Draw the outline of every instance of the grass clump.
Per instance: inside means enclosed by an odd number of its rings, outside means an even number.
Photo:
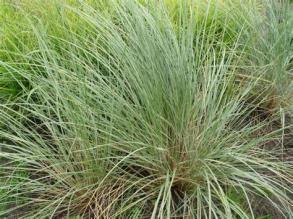
[[[214,35],[202,30],[212,25],[195,26],[194,11],[186,12],[190,8],[187,4],[178,8],[180,16],[177,28],[162,6],[155,12],[134,1],[112,1],[112,16],[105,16],[96,9],[84,3],[82,8],[71,5],[64,6],[85,25],[85,30],[80,32],[60,26],[65,33],[57,36],[46,31],[44,23],[38,21],[33,33],[37,43],[37,49],[31,59],[38,66],[33,68],[29,78],[23,68],[14,68],[10,62],[3,62],[6,69],[12,69],[21,76],[27,78],[32,89],[24,89],[22,96],[12,102],[0,104],[1,182],[15,181],[0,186],[0,190],[5,192],[5,197],[0,197],[0,203],[7,205],[6,209],[0,209],[0,216],[15,215],[25,218],[255,218],[267,215],[289,219],[292,215],[292,164],[289,159],[285,159],[281,143],[266,151],[265,144],[281,141],[284,129],[263,133],[263,129],[271,125],[271,121],[252,122],[251,113],[255,108],[247,107],[246,101],[258,80],[240,86],[236,83],[239,67],[234,65],[244,58],[239,55],[243,48],[236,39],[228,45],[224,43],[226,31],[220,32],[217,36],[218,46],[214,46]],[[259,212],[256,203],[260,200],[270,207],[264,212]],[[69,17],[59,17],[65,25]],[[241,32],[234,36],[239,40]],[[18,174],[25,172],[25,176]]]
[[[292,113],[292,101],[291,101],[293,86],[292,81],[292,59],[293,55],[292,38],[293,19],[291,11],[292,11],[292,4],[288,1],[277,1],[265,0],[263,5],[262,10],[258,12],[253,10],[248,13],[248,16],[252,18],[250,22],[250,28],[247,29],[247,33],[243,35],[247,46],[246,53],[244,57],[245,62],[243,63],[246,75],[249,78],[253,80],[259,79],[260,80],[256,87],[252,92],[252,99],[256,99],[255,103],[257,103],[267,111],[272,112],[278,111],[282,108]]]

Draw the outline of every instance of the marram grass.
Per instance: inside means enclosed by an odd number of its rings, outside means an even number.
[[[271,131],[269,127],[275,123],[269,119],[255,122],[256,118],[252,116],[255,108],[247,105],[247,98],[261,78],[241,85],[237,82],[238,66],[242,59],[243,46],[239,45],[241,32],[235,34],[237,40],[229,45],[214,42],[224,42],[225,32],[218,34],[217,41],[213,37],[213,29],[206,30],[207,25],[196,25],[193,12],[185,13],[189,6],[183,4],[178,9],[180,13],[177,30],[163,7],[151,12],[145,7],[132,1],[112,2],[113,16],[104,16],[88,5],[77,7],[71,5],[67,7],[85,26],[85,32],[77,32],[66,25],[67,17],[59,24],[59,30],[67,34],[57,36],[47,31],[44,23],[38,22],[32,27],[38,48],[31,54],[21,54],[26,58],[29,69],[18,67],[8,61],[0,61],[3,68],[25,78],[31,87],[23,87],[23,94],[13,101],[6,101],[0,105],[1,170],[0,175],[0,217],[13,216],[17,218],[214,218],[256,218],[267,215],[282,218],[292,218],[292,163],[284,153],[283,134],[287,127]],[[260,211],[259,202],[269,207],[264,211]],[[268,150],[266,145],[274,145]]]

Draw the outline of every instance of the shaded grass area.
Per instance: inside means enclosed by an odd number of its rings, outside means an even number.
[[[116,1],[61,2],[49,1],[48,5],[36,1],[30,6],[30,1],[17,4],[11,1],[2,17],[0,77],[8,77],[12,84],[5,82],[3,86],[10,91],[4,95],[0,107],[0,141],[1,152],[0,217],[47,218],[273,218],[292,218],[292,155],[290,141],[292,131],[291,112],[292,73],[291,32],[292,22],[289,2],[249,1],[245,5],[237,1],[208,1],[204,4],[197,1],[165,1],[159,4],[154,2]]]

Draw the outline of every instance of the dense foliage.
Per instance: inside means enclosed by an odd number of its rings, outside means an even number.
[[[86,0],[82,1],[0,0],[0,218],[213,218],[291,218],[293,214],[292,190],[293,174],[292,162],[293,110],[292,34],[293,27],[292,4],[285,0],[217,0],[164,0],[158,1],[136,0]]]

